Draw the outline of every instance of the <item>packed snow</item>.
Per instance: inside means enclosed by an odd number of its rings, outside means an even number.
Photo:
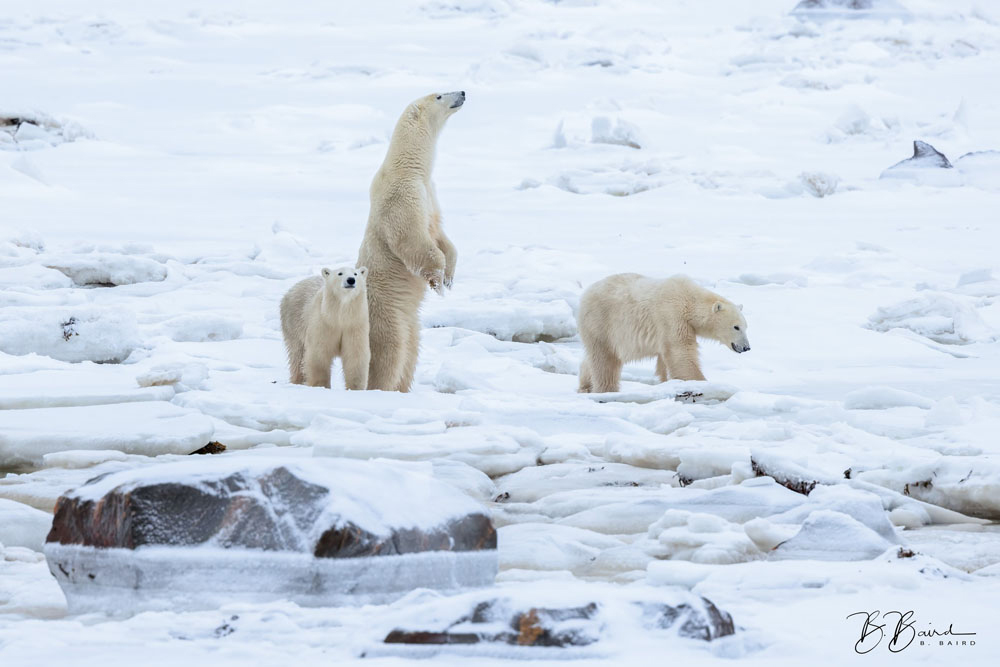
[[[12,8],[0,22],[0,208],[0,664],[178,664],[341,664],[377,656],[397,664],[429,653],[381,640],[392,627],[419,629],[429,610],[460,611],[494,593],[553,605],[596,602],[612,618],[584,659],[614,663],[849,664],[861,631],[855,612],[911,608],[921,626],[975,633],[976,646],[909,646],[907,662],[996,664],[1000,651],[988,624],[1000,589],[1000,270],[996,213],[1000,191],[1000,8],[981,0],[786,0],[687,2],[495,0],[341,3],[142,3],[41,0]],[[378,604],[311,609],[290,601],[228,600],[205,612],[166,608],[135,615],[71,612],[39,549],[58,496],[107,473],[188,474],[211,459],[187,457],[211,441],[227,446],[215,459],[281,458],[305,467],[372,459],[420,468],[489,509],[499,530],[497,586],[454,599],[423,589]],[[277,303],[289,286],[324,267],[354,263],[368,213],[368,187],[404,105],[433,90],[464,89],[469,99],[441,133],[434,176],[445,228],[460,252],[454,289],[424,302],[421,354],[413,393],[346,392],[336,367],[331,390],[289,385]],[[654,360],[626,365],[618,394],[577,395],[576,308],[586,286],[616,271],[663,277],[680,273],[742,305],[755,345],[743,356],[706,341],[700,349],[707,382],[657,382]],[[651,630],[621,609],[626,601],[703,596],[734,617],[736,634],[707,643]],[[475,654],[476,665],[509,658],[556,659],[560,650],[501,646]],[[466,665],[470,656],[443,647],[435,659]],[[374,495],[401,493],[393,484],[369,484]],[[887,638],[868,657],[885,661]]]

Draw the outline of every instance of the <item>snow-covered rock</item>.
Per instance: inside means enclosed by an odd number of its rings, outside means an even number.
[[[708,600],[685,591],[658,589],[621,589],[599,584],[579,585],[574,590],[556,585],[519,584],[494,592],[476,592],[425,603],[397,618],[384,621],[390,628],[383,641],[388,645],[406,644],[407,655],[435,656],[448,645],[463,644],[463,655],[483,655],[526,658],[595,657],[601,655],[602,642],[623,641],[637,629],[647,636],[671,635],[675,637],[710,641],[735,634],[733,618]],[[394,654],[386,647],[374,650],[375,655]],[[533,653],[538,647],[550,647],[546,653]],[[550,652],[556,647],[563,649],[558,653]]]
[[[15,355],[38,354],[69,362],[93,361],[100,363],[119,363],[128,357],[142,342],[135,316],[131,311],[118,307],[81,306],[72,308],[20,307],[8,307],[0,324],[0,351]]]
[[[911,13],[896,0],[801,0],[790,13],[801,19],[807,19],[815,21],[837,19],[907,19],[911,17]]]
[[[21,111],[2,109],[0,113],[0,150],[33,150],[57,145],[66,142],[71,142],[81,138],[90,138],[92,134],[73,121],[61,121],[43,113],[25,110]]]
[[[409,466],[385,461],[311,460],[306,464],[265,457],[234,459],[221,455],[121,472],[96,478],[59,499],[45,549],[51,572],[63,588],[72,610],[212,606],[223,600],[259,601],[284,598],[304,604],[322,605],[389,600],[418,587],[452,590],[492,584],[496,571],[496,532],[489,516],[476,501],[431,477],[429,466]]]
[[[956,186],[962,183],[961,175],[953,166],[945,155],[926,142],[915,140],[913,144],[913,156],[899,162],[884,170],[880,176],[881,179],[905,179],[920,184],[943,186]]]

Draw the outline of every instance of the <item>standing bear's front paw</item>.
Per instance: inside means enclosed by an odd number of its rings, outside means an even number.
[[[432,290],[443,296],[444,292],[444,272],[439,270],[440,271],[434,271],[424,272],[422,276],[431,290]]]

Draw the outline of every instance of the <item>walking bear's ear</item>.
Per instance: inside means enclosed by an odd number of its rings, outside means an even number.
[[[360,267],[358,270],[361,275],[366,275],[367,273],[367,267]]]
[[[328,278],[331,274],[331,270],[328,268],[322,268],[321,273],[324,278]]]
[[[716,313],[722,310],[723,306],[722,302],[718,301],[716,301],[713,306],[712,313]]]

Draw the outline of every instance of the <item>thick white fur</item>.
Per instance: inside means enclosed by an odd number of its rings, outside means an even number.
[[[624,363],[651,357],[657,358],[656,371],[659,379],[705,380],[698,359],[698,338],[713,339],[738,352],[748,351],[747,326],[739,306],[679,275],[663,280],[653,279],[637,274],[616,274],[589,286],[581,298],[578,320],[580,335],[586,352],[579,376],[579,392],[611,392],[619,390],[621,370]]]
[[[371,360],[367,383],[370,389],[410,391],[419,352],[419,309],[427,286],[441,294],[452,285],[458,253],[442,230],[440,210],[431,178],[438,136],[446,120],[465,102],[463,93],[428,94],[410,104],[397,122],[386,156],[370,187],[370,214],[357,263],[369,267],[368,301],[371,321],[370,334]]]
[[[344,267],[336,269],[323,268],[321,275],[302,280],[291,288],[282,299],[280,309],[282,331],[288,356],[291,382],[330,388],[331,366],[334,358],[341,357],[346,387],[352,390],[367,389],[370,357],[369,350],[369,319],[366,292],[367,268]],[[348,287],[349,278],[354,278],[354,287]]]

